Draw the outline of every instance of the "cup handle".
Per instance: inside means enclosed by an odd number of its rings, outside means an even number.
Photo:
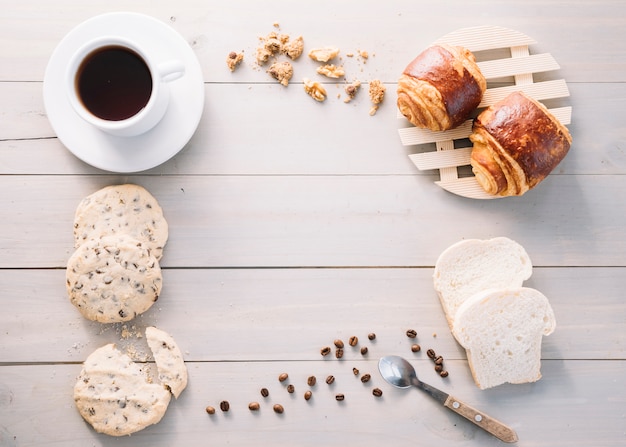
[[[158,65],[157,70],[163,82],[170,82],[180,78],[185,74],[185,66],[181,61],[177,60],[169,60],[171,61],[164,62]]]

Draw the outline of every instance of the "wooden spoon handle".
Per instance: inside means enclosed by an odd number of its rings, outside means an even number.
[[[515,431],[501,422],[451,396],[448,396],[444,403],[445,406],[485,430],[504,442],[512,443],[519,441]]]

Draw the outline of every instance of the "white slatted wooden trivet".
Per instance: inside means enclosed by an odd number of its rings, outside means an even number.
[[[473,52],[489,50],[510,49],[510,57],[482,61],[478,64],[487,81],[512,76],[516,85],[487,88],[479,108],[485,108],[504,98],[513,91],[522,91],[539,101],[556,98],[569,97],[569,90],[563,79],[535,83],[532,74],[560,69],[558,64],[550,54],[530,54],[528,45],[536,42],[527,36],[514,30],[493,26],[480,26],[457,30],[434,42],[462,46]],[[440,179],[437,184],[448,191],[461,196],[477,199],[491,199],[500,197],[487,194],[480,186],[474,176],[459,178],[458,167],[470,165],[471,147],[454,148],[454,141],[468,138],[471,133],[472,121],[468,120],[460,126],[449,131],[435,132],[414,127],[404,127],[399,130],[401,142],[405,146],[429,143],[435,143],[436,151],[413,154],[409,156],[418,169],[423,170],[439,169]],[[549,109],[565,125],[570,124],[572,107]],[[400,119],[405,118],[398,112]]]

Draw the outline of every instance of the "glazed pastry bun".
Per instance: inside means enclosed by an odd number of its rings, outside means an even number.
[[[471,155],[472,169],[479,184],[488,194],[503,196],[520,196],[537,185],[558,165],[568,152],[572,141],[571,135],[566,127],[548,111],[544,105],[520,92],[515,92],[485,110],[475,119],[470,139],[473,144]]]
[[[405,69],[398,82],[397,95],[397,104],[400,111],[414,126],[435,131],[449,130],[462,124],[479,105],[486,87],[486,81],[475,61],[474,55],[466,48],[444,44],[437,44],[426,49],[413,60]]]

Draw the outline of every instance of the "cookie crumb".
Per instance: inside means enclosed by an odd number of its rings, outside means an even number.
[[[361,58],[364,58],[362,59],[367,60],[369,57],[369,53],[367,51],[363,50],[358,50],[358,52]]]
[[[303,52],[304,46],[303,36],[298,36],[296,39],[289,41],[289,39],[282,44],[281,52],[285,54],[293,60],[295,60],[300,57]]]
[[[358,80],[356,80],[349,84],[344,89],[347,96],[344,100],[345,103],[349,103],[356,95],[362,83]]]
[[[227,59],[226,60],[227,65],[231,72],[235,71],[236,68],[240,65],[244,58],[244,56],[243,52],[238,53],[234,51],[231,51],[228,55]]]
[[[289,82],[293,75],[293,68],[290,62],[286,61],[277,62],[272,65],[268,71],[269,74],[277,80],[281,85],[287,86]]]
[[[375,115],[380,105],[383,101],[386,90],[386,88],[381,81],[376,79],[370,82],[369,89],[369,93],[370,99],[373,105],[369,112],[370,116]]]

